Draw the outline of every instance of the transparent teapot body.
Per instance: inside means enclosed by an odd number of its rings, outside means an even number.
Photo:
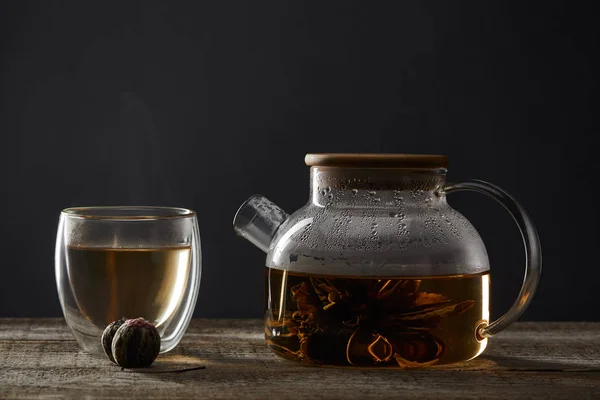
[[[538,281],[541,264],[536,232],[525,213],[509,195],[491,184],[474,182],[452,187],[445,184],[445,168],[377,168],[312,166],[310,197],[306,205],[289,216],[264,197],[255,196],[241,207],[234,221],[235,230],[267,253],[265,272],[265,335],[268,346],[279,356],[309,364],[339,366],[398,368],[412,368],[446,364],[472,359],[482,353],[490,337],[518,318],[530,301]],[[445,193],[458,190],[472,190],[488,194],[503,204],[516,220],[525,240],[528,259],[523,288],[513,308],[497,321],[490,323],[489,308],[489,262],[485,247],[477,231],[465,217],[448,205]]]
[[[423,366],[468,360],[480,354],[486,346],[487,339],[478,340],[475,334],[477,326],[488,321],[488,259],[481,239],[471,224],[435,192],[444,184],[444,171],[408,172],[363,170],[316,168],[311,169],[311,199],[305,206],[290,216],[274,237],[267,256],[266,280],[265,328],[268,346],[281,356],[315,364],[397,367]]]

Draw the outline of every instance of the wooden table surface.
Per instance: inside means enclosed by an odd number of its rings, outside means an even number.
[[[151,368],[142,370],[124,370],[104,359],[89,355],[80,350],[62,319],[0,319],[0,398],[75,398],[116,397],[132,399],[177,398],[255,398],[259,399],[390,398],[448,399],[453,398],[600,398],[600,323],[518,323],[491,340],[484,355],[472,361],[452,366],[407,371],[399,370],[360,370],[333,368],[304,367],[276,357],[265,347],[261,320],[194,320],[180,345],[170,353],[160,356]]]

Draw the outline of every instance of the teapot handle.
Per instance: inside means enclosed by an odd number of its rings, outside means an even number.
[[[482,324],[477,328],[476,335],[480,338],[489,338],[499,333],[519,318],[528,306],[536,290],[540,277],[542,264],[541,247],[537,231],[532,221],[523,207],[507,192],[495,185],[479,180],[471,180],[466,182],[447,185],[440,190],[440,195],[463,191],[470,191],[485,194],[498,202],[511,214],[519,229],[524,243],[526,260],[524,277],[520,293],[510,309],[502,316],[489,324]]]

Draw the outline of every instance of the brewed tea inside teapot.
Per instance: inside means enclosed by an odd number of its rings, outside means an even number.
[[[447,157],[438,155],[374,154],[308,154],[304,160],[310,167],[310,197],[305,206],[289,215],[263,196],[253,196],[240,207],[234,219],[234,230],[267,253],[265,272],[265,309],[264,326],[267,345],[279,356],[308,364],[335,366],[410,368],[439,365],[469,360],[483,353],[489,338],[504,329],[522,314],[534,294],[541,273],[541,252],[537,232],[523,208],[507,192],[482,180],[446,185]],[[489,262],[484,244],[476,230],[466,218],[447,204],[447,194],[461,190],[480,192],[498,200],[515,219],[523,236],[526,250],[526,272],[521,291],[511,310],[492,323],[489,314]]]

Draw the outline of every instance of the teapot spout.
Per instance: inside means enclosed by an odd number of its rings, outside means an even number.
[[[288,218],[288,214],[268,199],[261,195],[254,195],[241,205],[236,214],[233,221],[233,227],[236,233],[249,241],[265,252],[267,252],[272,239],[281,224]]]

